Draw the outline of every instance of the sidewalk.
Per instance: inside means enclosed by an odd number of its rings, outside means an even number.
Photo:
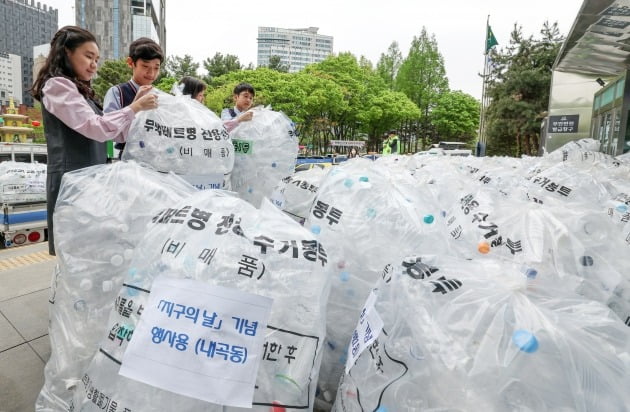
[[[43,369],[51,353],[48,335],[48,303],[51,278],[56,259],[48,254],[48,242],[0,251],[0,412],[34,412],[35,400],[44,383]]]

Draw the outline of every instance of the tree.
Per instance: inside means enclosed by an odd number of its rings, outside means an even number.
[[[167,93],[171,93],[174,84],[181,80],[174,77],[166,76],[164,76],[158,81],[154,83],[154,86],[158,89]]]
[[[394,82],[403,59],[402,54],[399,49],[398,43],[394,41],[388,48],[387,54],[382,53],[376,67],[376,72],[384,81],[388,88],[393,89],[394,87]]]
[[[184,57],[174,56],[169,56],[166,61],[165,68],[168,76],[173,77],[177,79],[187,76],[197,77],[197,71],[199,68],[199,63],[194,62],[192,56],[186,54]]]
[[[492,100],[486,111],[488,154],[517,156],[526,155],[536,155],[539,150],[539,138],[541,121],[548,106],[552,71],[553,64],[564,39],[560,34],[556,23],[551,25],[546,21],[540,32],[543,37],[539,40],[523,37],[521,27],[515,24],[511,36],[509,46],[499,51],[493,51],[491,56],[496,63],[486,91]]]
[[[288,65],[282,63],[282,61],[281,57],[276,55],[272,55],[269,59],[269,63],[267,67],[272,70],[276,70],[275,71],[287,73],[289,69]]]
[[[205,59],[203,62],[203,66],[207,72],[207,76],[204,76],[204,81],[209,85],[213,79],[234,71],[238,71],[243,69],[238,57],[234,55],[228,54],[224,57],[221,53],[217,52],[214,57]]]
[[[444,93],[438,98],[437,103],[432,112],[432,123],[435,127],[441,141],[442,140],[450,140],[466,142],[472,144],[476,138],[476,134],[479,122],[480,104],[474,97],[459,91],[450,91]]]
[[[104,98],[106,93],[112,86],[129,81],[132,76],[132,69],[127,64],[125,59],[121,59],[117,60],[105,60],[98,71],[98,75],[93,82],[93,87],[96,94],[100,99]]]
[[[401,126],[403,128],[417,130],[423,142],[424,147],[428,146],[428,142],[436,139],[431,126],[431,112],[436,105],[439,96],[449,89],[442,55],[438,51],[437,42],[434,35],[429,36],[423,26],[420,36],[413,39],[408,55],[401,64],[394,83],[394,90],[404,92],[409,99],[417,105],[421,113],[420,119],[413,124],[409,123]]]

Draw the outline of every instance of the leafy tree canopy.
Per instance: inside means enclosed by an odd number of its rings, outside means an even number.
[[[489,75],[487,93],[492,102],[486,111],[488,154],[516,156],[537,154],[539,150],[540,124],[548,105],[553,64],[564,39],[560,34],[556,23],[552,24],[545,22],[540,32],[541,36],[538,40],[531,36],[527,38],[523,36],[521,27],[515,24],[509,43],[505,48],[498,51],[493,49],[490,56],[493,62],[493,70]]]
[[[169,56],[165,64],[165,69],[168,76],[180,79],[186,76],[198,77],[197,72],[199,68],[199,63],[194,62],[192,56],[188,55],[184,55],[184,57],[174,56]]]
[[[474,97],[460,91],[449,91],[441,94],[438,99],[435,107],[432,112],[432,123],[436,128],[440,140],[467,142],[471,144],[476,140],[479,121],[480,107],[480,103]]]
[[[132,76],[132,69],[127,64],[125,59],[120,59],[118,60],[108,60],[104,61],[98,71],[98,75],[93,81],[92,86],[96,94],[101,100],[104,99],[106,93],[112,86],[129,81]]]
[[[234,55],[228,54],[224,56],[221,53],[217,52],[214,57],[205,59],[203,62],[203,66],[207,72],[207,76],[204,76],[204,81],[210,85],[213,79],[234,71],[238,71],[243,69],[238,57]]]

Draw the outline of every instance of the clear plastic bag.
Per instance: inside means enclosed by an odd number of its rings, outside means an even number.
[[[327,248],[311,234],[266,200],[259,210],[241,199],[221,191],[202,191],[180,201],[163,204],[163,210],[155,214],[143,239],[137,244],[123,287],[119,290],[117,299],[131,302],[132,309],[126,314],[120,308],[110,311],[107,330],[101,337],[99,349],[83,375],[83,383],[76,387],[72,407],[78,410],[91,411],[102,410],[103,404],[93,402],[94,390],[106,397],[103,402],[115,401],[119,409],[128,408],[132,410],[224,411],[241,409],[213,404],[169,392],[119,375],[120,362],[128,345],[130,334],[119,332],[122,324],[127,332],[134,330],[140,318],[139,307],[146,311],[146,304],[154,277],[165,276],[175,279],[189,279],[273,298],[273,305],[265,336],[265,347],[277,349],[261,355],[252,410],[268,411],[271,404],[279,408],[292,406],[312,411],[325,331],[325,307],[328,296],[330,263],[327,257]],[[199,362],[220,362],[219,358],[207,359]]]
[[[627,388],[630,383],[629,330],[603,305],[576,295],[560,285],[531,279],[516,265],[501,260],[471,261],[447,257],[412,256],[394,265],[392,276],[382,279],[374,292],[377,296],[373,310],[379,314],[384,324],[383,329],[369,347],[362,352],[340,385],[334,411],[389,410],[476,410],[493,411],[518,410],[545,411],[568,410],[582,411],[603,410],[623,410],[630,401]]]
[[[298,151],[298,140],[293,123],[284,113],[261,107],[252,108],[253,118],[249,121],[242,122],[229,133],[234,144],[235,154],[234,169],[232,175],[232,190],[238,192],[240,197],[256,207],[260,205],[263,197],[270,198],[277,184],[283,179],[293,174]]]
[[[203,189],[208,188],[230,189],[230,177],[234,164],[234,149],[230,136],[218,116],[200,103],[186,95],[173,96],[156,90],[159,98],[157,109],[137,113],[129,131],[127,143],[122,156],[122,160],[132,160],[148,165],[161,172],[173,172]]]
[[[47,168],[46,164],[17,162],[11,161],[5,161],[0,163],[0,203],[9,203],[32,202],[46,201],[46,174]]]
[[[80,384],[84,371],[93,355],[98,349],[98,343],[107,327],[107,320],[127,271],[134,249],[143,235],[150,220],[163,204],[175,202],[197,190],[173,174],[160,173],[140,166],[133,162],[117,162],[111,165],[99,165],[64,174],[54,216],[55,242],[59,271],[54,277],[54,295],[51,299],[49,330],[52,352],[45,368],[45,382],[37,401],[36,410],[41,411],[55,411],[67,409],[71,394],[71,389]]]

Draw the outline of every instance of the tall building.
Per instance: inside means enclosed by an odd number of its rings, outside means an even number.
[[[21,57],[17,55],[0,52],[0,105],[8,105],[11,98],[18,104],[22,102],[23,89],[22,84],[22,78]]]
[[[313,27],[301,29],[287,29],[271,27],[258,27],[258,36],[257,41],[258,45],[257,60],[257,66],[268,66],[271,55],[280,57],[281,63],[289,68],[289,72],[296,72],[302,70],[306,65],[319,62],[323,60],[328,56],[333,53],[333,37],[324,35],[317,34],[319,28]]]
[[[37,78],[39,72],[44,65],[48,56],[50,49],[50,43],[39,45],[33,48],[33,78]]]
[[[88,30],[94,34],[100,46],[101,61],[127,57],[130,43],[141,37],[148,37],[156,41],[166,54],[165,0],[75,0],[76,24]]]
[[[21,67],[20,71],[21,83],[21,96],[12,96],[21,103],[32,106],[34,101],[29,91],[33,82],[33,47],[40,44],[49,43],[58,28],[58,10],[49,7],[33,0],[0,0],[0,53],[14,54],[21,57]]]

